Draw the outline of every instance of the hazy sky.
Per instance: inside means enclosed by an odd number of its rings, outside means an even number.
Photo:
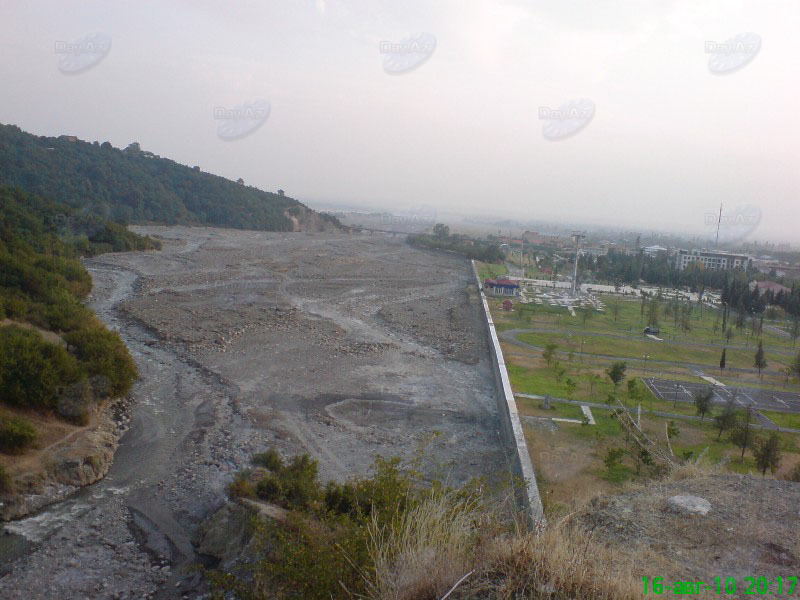
[[[0,120],[39,135],[71,134],[123,147],[135,139],[143,149],[269,190],[281,189],[303,201],[336,201],[402,210],[422,205],[445,211],[540,219],[571,219],[647,229],[703,232],[706,213],[745,204],[762,217],[751,239],[777,238],[800,242],[800,47],[800,3],[792,1],[557,0],[548,2],[445,0],[298,0],[247,2],[198,0],[149,2],[81,1],[23,2],[0,0]],[[710,72],[707,42],[720,43],[745,31],[760,35],[761,49],[743,68],[721,75]],[[396,42],[422,31],[435,37],[436,46],[428,60],[408,73],[388,74],[380,42]],[[269,101],[270,114],[261,127],[236,141],[221,140],[214,108],[230,109],[256,98]],[[79,74],[63,74],[57,45],[98,31],[110,37],[112,46],[103,60]],[[553,142],[543,135],[542,106],[553,110],[576,98],[594,102],[594,118],[573,136]]]

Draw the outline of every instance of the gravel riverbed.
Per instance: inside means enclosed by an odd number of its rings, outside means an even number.
[[[499,440],[492,371],[469,263],[459,257],[411,249],[400,236],[274,233],[179,227],[136,227],[137,231],[161,237],[165,245],[161,252],[109,254],[85,261],[95,283],[90,304],[109,327],[119,330],[139,366],[141,378],[135,386],[130,426],[106,479],[31,517],[7,525],[0,592],[2,598],[197,598],[208,593],[194,566],[199,559],[190,540],[200,522],[225,501],[225,486],[254,453],[272,446],[287,456],[306,451],[319,461],[322,479],[368,474],[375,455],[412,457],[422,439],[431,439],[426,452],[428,471],[457,484],[477,475],[503,474],[507,467]]]

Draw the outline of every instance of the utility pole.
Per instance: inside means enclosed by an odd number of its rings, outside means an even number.
[[[722,203],[721,202],[719,211],[717,228],[716,232],[715,249],[717,249],[718,245],[719,234],[719,230],[721,222],[722,207]]]

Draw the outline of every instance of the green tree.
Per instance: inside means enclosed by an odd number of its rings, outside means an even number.
[[[790,370],[793,375],[800,378],[800,353],[794,358],[794,360],[790,366]]]
[[[734,337],[734,332],[733,328],[729,327],[725,330],[725,335],[726,343],[730,343],[732,338]]]
[[[745,451],[753,445],[755,441],[752,431],[752,409],[749,405],[745,410],[742,418],[737,420],[736,425],[730,430],[729,438],[732,443],[741,449],[741,461],[743,464]]]
[[[625,454],[624,450],[620,448],[611,448],[607,450],[606,456],[603,460],[606,467],[610,472],[621,464],[621,461]]]
[[[758,348],[754,356],[754,367],[758,368],[759,377],[761,377],[762,370],[767,367],[767,363],[763,347],[763,342],[759,339]]]
[[[764,477],[768,468],[773,475],[776,471],[781,461],[780,439],[777,432],[771,432],[769,436],[765,439],[761,439],[754,447],[753,452],[757,468],[762,472]]]
[[[628,380],[627,385],[627,390],[628,398],[634,403],[640,400],[642,392],[641,387],[637,379],[633,378]]]
[[[434,225],[433,231],[433,235],[437,238],[441,239],[445,239],[449,237],[450,233],[449,226],[439,223]]]
[[[735,398],[735,394],[726,404],[722,412],[714,417],[715,424],[718,431],[717,441],[721,438],[722,433],[731,429],[737,424],[737,414],[734,406]]]
[[[548,366],[552,365],[555,355],[556,350],[558,346],[552,342],[547,342],[544,347],[542,355],[546,362]]]
[[[658,325],[659,319],[660,304],[657,298],[653,298],[648,302],[647,311],[647,324],[650,326],[654,326]]]
[[[800,318],[794,316],[791,327],[789,331],[793,346],[793,348],[796,344],[798,337],[800,337]]]
[[[627,367],[626,362],[622,361],[616,361],[606,370],[606,374],[613,384],[614,384],[615,390],[625,377],[626,367]]]
[[[711,410],[713,395],[712,391],[709,388],[704,391],[699,391],[695,394],[694,398],[697,414],[701,417],[701,421],[703,420],[705,415]]]
[[[680,435],[680,431],[676,424],[674,420],[670,420],[667,425],[666,431],[667,435],[670,440],[675,438]]]
[[[617,322],[619,316],[621,311],[621,307],[619,301],[614,301],[609,304],[609,308],[612,315],[614,319],[614,322]]]
[[[586,328],[587,324],[587,322],[592,316],[592,309],[589,307],[584,307],[581,312],[581,316],[582,322],[583,327]]]
[[[653,466],[655,463],[650,452],[646,448],[636,447],[635,445],[631,452],[636,464],[636,471],[637,475],[640,474],[640,470],[642,465],[649,466]]]
[[[565,382],[567,397],[571,398],[577,388],[577,384],[571,378],[567,378]]]

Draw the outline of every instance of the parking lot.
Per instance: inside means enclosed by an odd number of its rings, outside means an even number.
[[[644,378],[644,382],[657,398],[670,401],[694,402],[695,393],[711,388],[714,393],[713,401],[718,404],[726,404],[735,394],[735,402],[741,406],[752,406],[760,410],[768,410],[786,412],[800,413],[800,393],[787,391],[780,391],[742,387],[713,385],[709,383],[698,383],[650,378]]]

